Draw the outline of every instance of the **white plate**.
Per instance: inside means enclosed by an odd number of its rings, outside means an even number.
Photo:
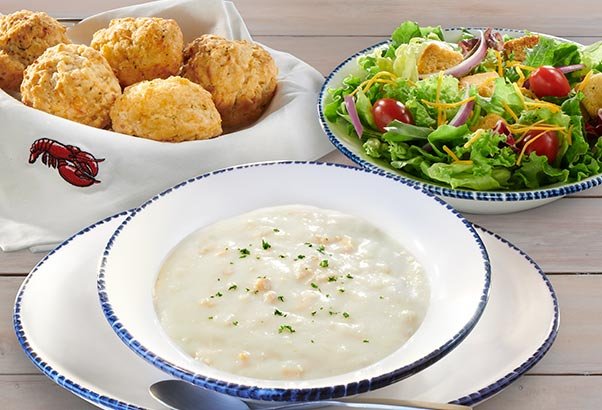
[[[108,239],[125,218],[125,212],[84,229],[53,251],[36,266],[19,291],[15,305],[14,322],[18,339],[26,354],[43,373],[69,391],[103,408],[120,409],[144,408],[165,409],[149,396],[147,389],[154,382],[168,377],[129,350],[111,330],[101,311],[96,292],[97,262]],[[492,283],[490,299],[482,318],[473,331],[454,351],[427,369],[396,384],[370,393],[374,397],[436,401],[451,401],[467,404],[475,404],[492,396],[506,387],[543,357],[556,337],[559,320],[558,304],[552,286],[540,269],[530,258],[511,244],[492,234],[478,230],[490,254],[492,265]],[[451,377],[461,368],[463,377]]]

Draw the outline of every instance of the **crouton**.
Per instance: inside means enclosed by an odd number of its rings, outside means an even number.
[[[583,91],[584,97],[582,101],[583,105],[589,114],[590,116],[594,117],[598,115],[598,110],[602,108],[602,73],[598,73],[591,76],[585,85],[582,91]]]
[[[512,56],[514,60],[523,62],[526,58],[527,49],[531,49],[537,45],[539,41],[539,36],[535,35],[529,35],[507,41],[504,44],[504,52],[508,58]]]
[[[475,132],[478,129],[486,129],[484,130],[492,129],[495,127],[499,120],[503,120],[503,119],[500,115],[493,113],[491,113],[480,119],[478,123],[470,129]]]
[[[462,54],[447,47],[435,43],[431,43],[426,46],[419,57],[417,66],[419,74],[429,74],[445,70],[459,64],[463,59]]]
[[[489,97],[493,94],[494,88],[494,80],[500,76],[496,72],[486,72],[472,75],[461,78],[460,82],[460,86],[463,88],[470,87],[472,84],[476,87],[479,94],[484,97]]]

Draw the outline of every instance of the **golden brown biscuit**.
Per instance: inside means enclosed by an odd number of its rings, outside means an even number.
[[[17,91],[22,80],[23,70],[45,51],[49,47],[62,43],[71,43],[66,35],[66,29],[57,21],[45,13],[41,12],[32,12],[25,9],[8,15],[0,16],[0,88],[8,90]]]
[[[145,80],[168,77],[177,74],[182,63],[183,35],[177,23],[171,19],[141,17],[139,18],[123,18],[111,20],[109,27],[97,31],[93,36],[91,46],[101,52],[110,64],[123,87]]]
[[[171,77],[167,79],[157,79],[138,83],[126,88],[122,96],[118,98],[110,112],[114,131],[159,141],[176,142],[211,138],[221,134],[222,130],[220,116],[211,98],[211,94],[199,85],[180,77]]]
[[[118,81],[104,57],[97,51],[84,45],[68,44],[59,44],[46,50],[36,61],[25,70],[21,90],[23,103],[43,111],[78,122],[96,127],[103,128],[109,125],[109,111],[115,100],[122,93]]]
[[[230,131],[249,125],[258,119],[269,104],[276,90],[278,69],[271,55],[259,45],[246,41],[230,41],[215,35],[204,35],[192,42],[184,49],[184,62],[181,75],[201,85],[211,93],[216,106],[222,117],[222,124],[225,131]]]

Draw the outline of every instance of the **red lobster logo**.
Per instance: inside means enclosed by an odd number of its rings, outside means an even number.
[[[83,151],[77,147],[72,145],[65,145],[57,141],[46,138],[42,138],[33,142],[30,149],[29,163],[33,164],[41,154],[43,164],[53,168],[57,168],[59,173],[64,180],[75,186],[82,187],[86,187],[101,182],[95,178],[99,169],[98,164],[105,159],[96,159],[91,153]]]

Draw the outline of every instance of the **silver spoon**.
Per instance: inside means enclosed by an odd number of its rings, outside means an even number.
[[[407,401],[375,399],[356,399],[352,402],[335,401],[331,400],[315,402],[302,402],[275,404],[271,406],[251,405],[238,398],[195,386],[189,383],[179,380],[165,380],[153,384],[149,390],[151,395],[159,402],[171,409],[178,410],[245,410],[260,409],[264,410],[313,409],[327,407],[339,407],[390,410],[450,410],[471,409],[471,407],[457,405]]]

